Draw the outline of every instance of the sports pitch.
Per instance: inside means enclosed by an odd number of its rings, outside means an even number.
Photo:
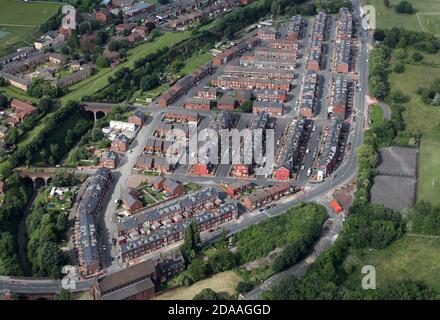
[[[383,0],[367,0],[367,4],[374,6],[376,10],[376,18],[377,28],[391,29],[393,27],[401,27],[408,30],[428,32],[440,37],[440,1],[436,0],[408,0],[413,6],[416,11],[416,14],[398,14],[395,10],[394,6],[400,2],[400,0],[391,0],[391,7],[389,8],[385,7]]]
[[[14,44],[23,40],[28,36],[32,34],[41,23],[45,21],[55,13],[61,5],[61,3],[49,2],[23,2],[15,0],[1,0],[0,21],[0,52],[1,52]]]

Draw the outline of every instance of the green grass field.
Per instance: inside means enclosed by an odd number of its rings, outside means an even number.
[[[39,100],[38,99],[28,96],[24,91],[14,87],[10,86],[5,86],[7,87],[0,87],[0,92],[4,94],[10,98],[16,98],[25,101],[36,102]]]
[[[54,14],[61,5],[61,3],[51,2],[24,2],[13,0],[1,0],[0,21],[0,25],[8,24],[17,25],[24,25],[36,27],[37,26],[44,21]]]
[[[236,292],[235,289],[237,285],[241,280],[241,279],[235,272],[231,271],[227,271],[216,274],[209,278],[200,281],[188,287],[182,287],[174,289],[171,289],[159,295],[153,299],[160,300],[190,300],[203,289],[210,288],[218,293],[224,293],[233,294]]]
[[[440,201],[439,195],[440,193],[440,141],[429,137],[422,140],[420,148],[420,154],[419,159],[420,163],[419,170],[419,180],[417,194],[418,196],[417,201],[424,200],[439,205]]]
[[[440,108],[435,106],[426,105],[416,93],[417,87],[429,87],[433,80],[440,77],[440,59],[439,55],[431,55],[425,54],[424,62],[431,65],[407,65],[405,72],[400,74],[394,73],[390,73],[390,80],[393,90],[399,89],[412,98],[409,102],[405,104],[406,108],[404,116],[408,131],[418,131],[422,133],[422,137],[419,164],[419,174],[417,196],[417,200],[429,200],[436,204],[440,204],[440,199],[438,195],[440,192],[440,168],[438,161],[440,158],[440,146],[437,132],[440,127]]]
[[[436,35],[440,35],[440,14],[438,19],[433,13],[440,13],[440,1],[436,0],[408,0],[413,6],[416,11],[416,14],[398,14],[395,10],[394,6],[400,2],[400,0],[390,0],[391,4],[391,8],[386,8],[383,3],[383,0],[367,0],[368,5],[373,5],[376,9],[376,18],[377,28],[382,28],[389,29],[393,27],[402,27],[408,30],[420,31],[425,30],[426,32],[430,32]],[[429,18],[422,13],[430,13]]]
[[[169,32],[165,32],[163,35],[157,38],[152,42],[146,42],[128,51],[127,60],[114,68],[107,68],[99,70],[99,72],[91,77],[69,87],[70,93],[61,98],[62,103],[71,100],[78,100],[83,96],[92,95],[107,86],[108,82],[108,77],[112,75],[117,71],[125,67],[132,68],[135,61],[152,53],[159,49],[171,46],[191,36],[190,32],[175,33]]]
[[[187,74],[191,72],[195,69],[211,60],[213,57],[210,53],[206,52],[201,54],[197,53],[195,54],[185,61],[185,66],[181,69],[180,73],[183,75]]]
[[[349,288],[356,289],[360,288],[362,276],[361,269],[363,265],[371,265],[375,267],[377,280],[377,287],[380,287],[390,282],[406,279],[411,279],[415,281],[422,281],[431,286],[438,291],[440,290],[440,250],[438,249],[440,245],[440,239],[433,239],[425,237],[406,235],[405,237],[395,242],[385,249],[371,251],[373,252],[364,251],[360,253],[357,252],[348,257],[351,261],[357,261],[356,269],[348,278],[346,284]]]
[[[380,107],[376,105],[372,105],[370,108],[370,115],[371,127],[373,128],[379,126],[383,123],[384,120],[383,111]]]
[[[422,27],[423,31],[431,33],[435,35],[439,35],[440,37],[440,13],[436,14],[420,13],[417,16]]]
[[[434,127],[440,124],[440,108],[424,104],[416,93],[416,91],[419,86],[428,87],[434,79],[440,77],[440,68],[420,65],[407,65],[405,72],[400,74],[392,73],[390,75],[390,80],[393,90],[400,90],[407,95],[411,97],[411,99],[406,105],[406,110],[404,115],[407,126],[410,131],[416,130],[420,130],[424,133],[430,133]]]
[[[1,0],[0,21],[0,52],[5,50],[13,44],[21,41],[31,34],[39,25],[55,13],[61,5],[61,3],[49,2],[25,2],[14,0]]]

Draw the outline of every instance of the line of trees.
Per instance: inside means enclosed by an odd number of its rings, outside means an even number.
[[[0,275],[13,275],[18,276],[23,275],[18,259],[17,251],[16,232],[18,225],[18,221],[26,207],[27,204],[31,197],[32,191],[32,187],[24,184],[17,173],[11,173],[5,180],[7,187],[0,204]]]
[[[234,235],[231,239],[237,250],[233,253],[229,250],[225,233],[221,239],[201,252],[200,239],[194,221],[185,229],[184,242],[180,249],[188,266],[186,271],[178,277],[177,282],[186,286],[203,279],[213,274],[233,269],[249,262],[265,257],[276,248],[283,248],[283,250],[274,261],[271,266],[272,272],[279,272],[293,265],[306,255],[321,233],[323,224],[327,217],[325,207],[310,203],[291,208],[279,216],[264,221]],[[254,283],[242,283],[242,290],[251,288]]]
[[[372,94],[376,97],[380,99],[384,99],[388,94],[390,90],[390,84],[388,80],[389,67],[390,65],[391,52],[386,46],[382,46],[378,48],[375,48],[371,53],[370,63],[369,70],[369,80],[370,90]]]
[[[11,167],[24,164],[28,165],[38,161],[46,164],[53,165],[59,161],[65,154],[82,136],[92,126],[92,121],[87,121],[79,104],[79,103],[70,101],[64,106],[45,118],[44,128],[39,131],[29,144],[23,147],[18,148],[11,156],[9,160]],[[62,131],[65,137],[58,135]],[[67,123],[71,127],[65,127]]]
[[[412,47],[423,52],[430,53],[437,53],[440,49],[440,40],[436,37],[429,33],[420,32],[407,30],[400,28],[395,27],[391,29],[376,29],[374,35],[374,40],[382,42],[381,44],[393,49],[403,48],[407,48]]]

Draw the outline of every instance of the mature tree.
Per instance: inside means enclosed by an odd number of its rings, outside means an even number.
[[[183,256],[186,262],[187,263],[192,262],[191,261],[194,257],[197,250],[197,245],[201,242],[200,237],[200,235],[197,229],[197,225],[195,220],[193,219],[190,223],[186,228],[184,232],[184,242],[181,246],[180,249]]]
[[[188,267],[186,272],[189,277],[195,282],[196,282],[206,277],[208,273],[207,266],[203,260],[201,259],[193,259],[191,263]]]
[[[407,1],[402,1],[395,6],[395,11],[398,13],[410,14],[414,13],[414,11],[413,7],[411,3]]]
[[[401,63],[397,63],[394,67],[394,72],[399,73],[403,73],[405,70],[405,64]]]
[[[411,57],[412,57],[412,58],[415,62],[419,62],[419,61],[423,60],[424,56],[418,52],[417,51],[413,53]]]
[[[109,66],[109,63],[106,57],[102,56],[99,56],[96,61],[97,66],[101,68],[105,68]]]
[[[243,281],[239,282],[236,288],[236,291],[239,293],[243,294],[248,292],[252,290],[253,288],[253,287],[252,283]]]
[[[0,93],[0,110],[6,107],[7,107],[8,102],[8,98],[4,95]]]
[[[17,128],[13,127],[9,129],[5,138],[5,142],[8,144],[13,145],[17,142],[19,136],[19,132]]]
[[[401,48],[399,48],[395,50],[393,54],[397,59],[405,59],[407,57],[407,53],[405,49]]]
[[[53,103],[52,99],[48,98],[42,98],[37,104],[37,108],[43,113],[47,113],[51,110]]]
[[[219,300],[217,293],[213,290],[209,288],[204,288],[206,289],[202,289],[202,291],[194,296],[193,299],[194,300]]]
[[[208,263],[213,273],[216,273],[224,271],[229,270],[237,266],[237,260],[233,253],[231,252],[226,248],[220,248],[213,254],[208,258]]]

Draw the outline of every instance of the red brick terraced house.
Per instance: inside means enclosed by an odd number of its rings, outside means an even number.
[[[290,192],[290,187],[289,183],[280,183],[270,187],[255,192],[250,195],[244,197],[243,203],[246,208],[250,210],[254,210],[267,204],[271,202],[279,199],[289,194]]]

